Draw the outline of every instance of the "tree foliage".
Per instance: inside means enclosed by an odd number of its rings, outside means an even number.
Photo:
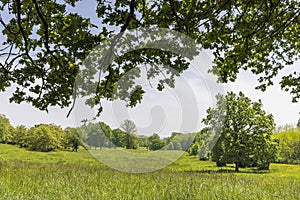
[[[27,139],[28,143],[28,147],[30,150],[37,151],[48,152],[53,150],[57,148],[59,142],[58,141],[58,137],[57,139],[56,134],[52,133],[50,127],[42,124],[42,125],[35,126],[28,130],[28,137]]]
[[[289,131],[283,132],[275,134],[274,137],[279,140],[279,156],[278,161],[282,163],[300,163],[300,131],[297,131],[291,130]]]
[[[63,147],[66,149],[71,148],[73,152],[74,151],[77,152],[79,147],[80,146],[84,146],[83,142],[82,141],[79,136],[78,132],[76,128],[67,128],[65,131],[64,137],[63,140]]]
[[[202,121],[219,135],[219,140],[214,148],[213,155],[214,153],[213,159],[217,160],[217,164],[224,163],[235,163],[236,167],[236,171],[238,171],[240,166],[252,166],[253,164],[257,165],[262,169],[268,169],[271,162],[275,160],[277,143],[271,139],[271,136],[275,126],[273,117],[271,114],[267,114],[262,108],[262,102],[253,102],[241,92],[237,95],[232,92],[228,92],[227,95],[216,95],[217,103],[216,108],[209,108],[207,111],[207,117]]]
[[[4,116],[0,114],[0,134],[2,137],[1,143],[11,144],[14,145],[18,145],[19,147],[28,148],[29,150],[46,152],[51,151],[55,149],[65,149],[72,148],[75,152],[79,147],[84,145],[79,138],[75,128],[69,128],[65,130],[58,126],[51,124],[50,125],[44,124],[37,125],[28,129],[22,125],[14,127],[10,124],[8,119]]]
[[[0,115],[0,143],[10,143],[12,135],[14,131],[13,129],[14,129],[12,125],[10,123],[9,119],[4,116],[5,115]]]
[[[154,134],[148,138],[149,144],[149,149],[152,150],[158,150],[162,149],[166,144],[165,141],[161,140],[158,134]]]
[[[117,146],[118,147],[123,147],[127,146],[123,143],[125,141],[126,133],[125,134],[122,130],[118,129],[114,129],[113,131],[112,129],[112,136],[113,134],[112,140],[113,144]]]
[[[76,10],[79,0],[57,1],[18,0],[14,1],[5,0],[0,2],[0,9],[2,14],[0,21],[3,38],[3,45],[0,50],[0,91],[4,91],[13,84],[17,85],[9,101],[19,103],[25,101],[42,110],[46,110],[51,106],[67,107],[72,103],[73,87],[76,76],[79,72],[79,67],[97,45],[106,46],[109,39],[112,50],[126,31],[142,27],[147,27],[151,29],[162,28],[177,31],[188,36],[200,44],[199,48],[209,49],[213,51],[214,59],[213,72],[219,75],[220,81],[235,81],[240,70],[249,70],[258,76],[259,85],[256,87],[265,90],[267,86],[273,84],[272,79],[287,65],[291,65],[299,58],[300,12],[298,0],[225,1],[206,0],[202,1],[190,0],[177,1],[171,0],[144,1],[140,0],[132,0],[128,1],[120,0],[111,1],[95,0],[96,4],[95,10],[99,24],[92,24],[91,19],[72,12],[72,6]],[[114,99],[112,93],[116,88],[116,84],[130,69],[136,69],[141,65],[152,63],[168,66],[176,72],[157,84],[157,89],[163,89],[165,85],[174,85],[174,77],[188,68],[188,59],[165,50],[144,48],[125,53],[106,66],[101,68],[105,75],[99,82],[93,83],[97,89],[94,93],[94,103],[100,103],[101,99]],[[296,71],[283,77],[280,83],[282,88],[293,95],[293,101],[297,101],[300,97],[300,73]],[[131,87],[131,94],[128,105],[133,106],[142,99],[144,92],[142,86]],[[90,82],[96,73],[94,69],[90,71],[80,71],[84,83]],[[152,67],[148,72],[148,78],[153,77],[160,73],[160,68]],[[92,94],[83,85],[75,96],[79,95],[88,96]],[[186,53],[191,58],[200,51],[196,50]],[[163,33],[151,37],[166,37]],[[173,47],[181,46],[173,40]],[[138,73],[126,81],[137,78]],[[150,41],[149,37],[145,36],[145,41]],[[191,44],[181,44],[186,47]]]
[[[211,159],[211,152],[213,148],[216,144],[218,140],[218,136],[214,131],[209,128],[204,128],[198,132],[196,136],[194,141],[197,141],[199,144],[201,148],[199,150],[199,159],[202,160],[206,160]]]
[[[28,147],[29,144],[28,143],[27,139],[28,135],[28,131],[26,127],[22,125],[15,127],[14,133],[12,139],[12,144],[19,145],[21,147]]]
[[[126,148],[129,149],[137,149],[139,147],[138,138],[136,134],[137,133],[137,129],[135,123],[133,121],[129,120],[125,120],[121,125],[121,130],[122,128],[125,133],[127,135],[125,135],[123,143],[124,143]]]
[[[193,143],[188,150],[189,155],[194,156],[200,155],[199,154],[201,145],[197,142],[195,143]]]
[[[177,150],[188,151],[189,148],[193,142],[195,137],[196,133],[185,133],[173,132],[170,138],[167,138],[167,143],[170,143],[173,148],[173,150]]]
[[[121,125],[121,129],[127,134],[135,134],[137,133],[137,129],[135,123],[133,121],[129,120],[125,120]]]
[[[99,122],[97,123],[90,123],[86,125],[84,125],[78,128],[81,135],[83,135],[84,136],[80,138],[90,147],[98,148],[111,147],[113,146],[112,141],[112,131],[110,127],[106,124],[103,122]]]
[[[144,147],[149,150],[149,137],[144,135],[138,135],[139,148],[140,147]]]

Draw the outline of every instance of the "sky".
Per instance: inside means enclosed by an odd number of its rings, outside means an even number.
[[[176,131],[185,132],[192,132],[200,130],[203,126],[201,119],[205,117],[206,109],[213,106],[215,101],[214,96],[218,93],[224,93],[227,91],[242,92],[255,101],[261,99],[266,111],[273,114],[277,125],[291,124],[295,124],[300,117],[300,103],[292,103],[292,98],[290,94],[281,90],[279,85],[280,77],[291,72],[299,70],[300,61],[296,63],[292,66],[284,68],[274,80],[275,84],[267,88],[267,92],[262,92],[254,89],[257,84],[257,77],[250,72],[243,71],[239,73],[238,78],[234,83],[222,84],[217,84],[215,76],[207,73],[207,69],[212,65],[212,58],[210,52],[204,51],[197,58],[193,60],[191,67],[186,71],[177,79],[175,88],[167,88],[161,92],[157,91],[154,86],[157,80],[153,80],[150,85],[144,76],[138,80],[146,89],[146,93],[141,104],[132,109],[127,108],[124,102],[119,101],[109,102],[103,102],[104,111],[99,120],[103,121],[108,124],[113,128],[117,128],[126,119],[130,119],[134,121],[138,128],[138,134],[150,135],[155,132],[162,136],[166,136]],[[7,102],[14,88],[10,88],[5,92],[0,93],[0,114],[4,114],[9,118],[12,125],[25,125],[29,127],[42,123],[52,123],[64,127],[81,125],[81,120],[86,118],[90,119],[95,115],[96,111],[85,106],[82,99],[78,99],[74,110],[69,118],[65,118],[69,110],[56,107],[51,108],[48,113],[40,111],[25,103],[17,104]],[[80,3],[78,12],[83,15],[91,17],[93,22],[94,16],[89,16],[96,7],[93,3],[86,4]]]

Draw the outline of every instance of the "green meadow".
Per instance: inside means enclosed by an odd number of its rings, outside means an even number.
[[[239,173],[234,172],[234,166],[230,165],[226,167],[219,168],[215,166],[215,163],[208,161],[199,161],[197,157],[189,156],[185,154],[179,159],[167,167],[157,171],[149,173],[127,173],[114,170],[102,164],[92,156],[88,151],[82,150],[76,153],[67,151],[57,151],[46,153],[29,151],[15,146],[0,144],[0,199],[6,200],[17,199],[136,199],[256,199],[300,199],[300,165],[272,164],[269,171],[258,171],[255,169],[241,169]],[[99,150],[104,151],[109,152],[109,149]]]

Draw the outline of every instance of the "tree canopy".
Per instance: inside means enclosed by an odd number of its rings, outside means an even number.
[[[13,127],[10,123],[9,119],[4,115],[0,114],[0,143],[5,142],[10,139],[7,138],[11,138],[10,137],[13,131]]]
[[[200,49],[212,49],[214,57],[212,72],[218,75],[220,81],[235,81],[240,70],[250,70],[258,76],[259,85],[256,87],[263,90],[268,86],[273,84],[273,79],[281,69],[288,65],[292,65],[299,56],[300,44],[299,40],[300,30],[299,16],[300,12],[299,2],[295,0],[276,0],[246,1],[185,0],[181,1],[167,0],[148,1],[142,0],[118,0],[112,1],[96,0],[95,12],[97,16],[96,23],[91,23],[91,19],[75,13],[79,0],[48,1],[28,0],[1,0],[0,5],[1,15],[0,19],[3,41],[0,51],[0,91],[4,91],[12,85],[16,86],[9,101],[19,103],[25,101],[42,110],[46,110],[51,106],[57,105],[63,108],[72,105],[72,97],[89,95],[88,88],[78,84],[78,93],[72,91],[77,75],[81,73],[82,83],[89,83],[97,70],[80,71],[79,68],[92,50],[98,45],[107,46],[107,41],[111,41],[108,45],[112,50],[120,40],[125,31],[140,28],[148,28],[152,30],[159,28],[176,31],[189,37],[198,44],[193,51],[187,53],[191,58],[197,55]],[[147,48],[140,48],[123,54],[115,59],[105,67],[100,67],[105,75],[93,83],[95,87],[94,96],[94,104],[100,104],[102,98],[110,100],[115,98],[112,94],[116,87],[116,83],[121,80],[128,71],[150,63],[167,66],[174,71],[171,75],[158,83],[157,88],[161,90],[166,85],[174,86],[174,78],[189,67],[188,56],[178,55],[163,49]],[[300,98],[300,73],[296,71],[283,77],[280,83],[282,88],[292,94],[295,102]],[[142,86],[131,87],[131,96],[127,99],[130,106],[134,106],[142,99],[144,92]],[[152,78],[161,73],[161,68],[155,66],[148,69],[148,78]],[[138,69],[135,74],[126,81],[138,77]],[[145,42],[153,39],[152,35],[144,38]],[[173,46],[179,46],[180,42],[173,41]],[[164,34],[157,34],[153,37],[160,38]],[[191,46],[183,42],[183,46]],[[123,98],[121,93],[117,98]],[[128,84],[129,89],[133,84]],[[99,112],[103,109],[100,105]]]
[[[278,161],[282,163],[300,163],[300,130],[291,129],[291,130],[283,132],[278,133],[273,136],[280,141],[279,146],[279,157]]]
[[[124,143],[126,148],[129,149],[137,149],[139,145],[138,140],[138,138],[136,134],[137,133],[137,129],[135,123],[133,121],[129,120],[124,120],[124,121],[120,126],[123,131],[124,131],[125,135],[123,143]]]
[[[209,108],[207,111],[207,117],[202,121],[219,135],[219,139],[213,150],[213,159],[219,163],[235,163],[236,171],[238,171],[240,166],[248,166],[257,165],[262,169],[268,169],[271,162],[275,161],[277,144],[276,141],[272,140],[271,136],[275,127],[273,116],[271,114],[267,114],[262,108],[262,102],[253,102],[241,92],[238,95],[232,92],[228,92],[227,95],[218,95],[216,108]]]

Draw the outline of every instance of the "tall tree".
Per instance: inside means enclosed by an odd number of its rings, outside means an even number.
[[[194,0],[184,0],[180,1],[168,0],[147,1],[141,0],[118,0],[112,1],[94,0],[98,24],[92,24],[91,19],[75,13],[70,8],[78,8],[78,0],[56,1],[19,0],[11,1],[6,0],[0,2],[1,15],[0,19],[3,41],[0,51],[0,91],[4,91],[13,84],[17,86],[9,101],[19,103],[25,101],[42,110],[46,110],[51,106],[67,107],[72,104],[72,95],[93,96],[93,104],[100,104],[99,113],[102,109],[101,99],[112,100],[116,98],[124,98],[122,91],[131,90],[128,105],[134,106],[142,99],[144,91],[141,85],[134,86],[130,80],[138,77],[138,70],[131,76],[126,79],[128,87],[119,92],[120,96],[116,97],[112,95],[116,88],[117,82],[121,80],[127,72],[142,65],[153,63],[164,66],[168,66],[176,72],[166,69],[166,74],[172,74],[160,81],[156,88],[162,90],[166,84],[174,87],[174,78],[189,67],[188,60],[196,56],[201,48],[213,50],[214,59],[213,72],[219,76],[220,81],[235,81],[240,70],[249,70],[258,76],[259,84],[257,88],[265,90],[267,86],[273,84],[273,78],[287,65],[292,65],[299,56],[300,14],[299,2],[297,0],[225,1],[206,0],[202,1]],[[112,54],[108,54],[108,60],[112,62],[99,67],[106,76],[101,76],[99,81],[93,81],[96,70],[79,71],[79,67],[97,45],[109,46],[110,53],[116,52],[115,48],[125,31],[142,27],[147,27],[151,30],[158,28],[164,28],[182,33],[200,44],[197,46],[179,41],[164,33],[143,35],[144,41],[149,42],[154,39],[168,41],[172,48],[180,48],[185,55],[179,55],[163,49],[143,48],[127,52],[115,59],[109,59]],[[293,101],[297,101],[300,97],[300,75],[299,70],[283,77],[280,83],[282,88],[293,95]],[[148,78],[152,78],[161,73],[161,68],[152,66],[148,71]],[[84,85],[76,85],[78,92],[73,93],[75,77],[79,73]],[[92,92],[86,87],[89,82],[97,89]],[[87,64],[93,64],[93,58],[87,60]],[[186,51],[185,47],[189,47],[190,51]]]
[[[253,164],[258,164],[261,169],[268,169],[270,162],[274,161],[276,152],[276,142],[270,138],[275,126],[273,116],[267,113],[263,110],[261,101],[257,102],[253,102],[241,92],[237,95],[232,92],[228,92],[227,95],[216,95],[217,103],[216,108],[209,108],[207,111],[207,117],[202,121],[220,136],[213,153],[217,155],[217,163],[235,163],[235,170],[238,171],[240,166],[250,166]]]
[[[135,123],[133,121],[129,120],[125,120],[121,125],[121,128],[125,133],[130,134],[135,134],[137,133],[137,129]]]
[[[123,144],[124,143],[126,148],[129,149],[137,149],[139,145],[137,135],[136,137],[137,130],[136,126],[134,122],[130,120],[126,120],[121,124],[121,128],[126,134]]]

